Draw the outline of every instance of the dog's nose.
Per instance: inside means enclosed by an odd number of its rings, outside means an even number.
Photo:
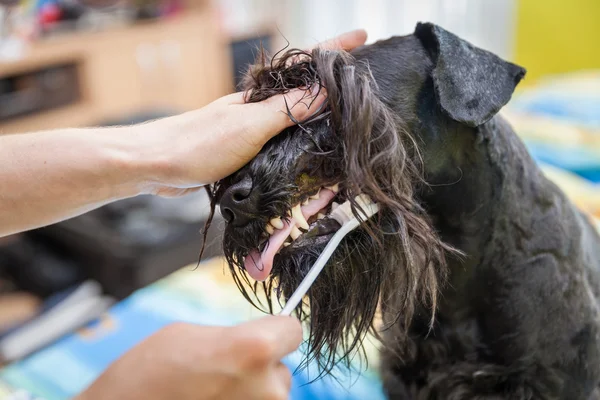
[[[226,221],[234,226],[244,226],[251,222],[254,214],[258,211],[259,193],[253,189],[253,184],[251,176],[245,176],[244,178],[226,189],[221,198],[220,203],[221,214]]]

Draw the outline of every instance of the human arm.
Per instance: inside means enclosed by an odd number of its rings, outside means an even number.
[[[113,201],[146,193],[168,195],[177,195],[223,177],[239,168],[257,152],[267,139],[293,123],[285,113],[285,100],[294,105],[300,93],[294,92],[259,103],[244,104],[241,93],[226,96],[200,109],[179,115],[134,126],[101,128],[78,128],[10,135],[0,135],[0,236],[46,225],[76,216]],[[304,118],[312,111],[299,103],[293,110],[295,118]]]
[[[242,92],[223,97],[202,108],[179,115],[133,126],[98,128],[77,128],[13,135],[0,135],[0,237],[14,233],[43,226],[76,216],[113,201],[144,194],[155,194],[169,196],[180,195],[222,178],[238,169],[255,156],[269,139],[293,123],[286,113],[286,105],[290,105],[294,118],[301,121],[317,110],[326,95],[322,92],[309,108],[297,101],[306,94],[299,89],[283,95],[278,95],[259,103],[244,104]],[[323,43],[319,47],[351,49],[364,43],[366,36],[365,31],[353,31]]]

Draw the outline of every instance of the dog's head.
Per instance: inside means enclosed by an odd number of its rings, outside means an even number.
[[[372,326],[379,306],[401,326],[407,327],[416,309],[432,318],[439,289],[446,275],[446,254],[454,251],[438,237],[419,198],[419,188],[427,185],[424,181],[424,145],[438,139],[443,142],[441,123],[451,123],[471,131],[490,119],[508,100],[524,73],[522,69],[468,43],[435,25],[419,23],[414,34],[394,38],[348,52],[316,49],[310,53],[290,50],[270,63],[261,62],[250,69],[245,84],[249,101],[258,101],[293,88],[307,88],[307,102],[314,87],[326,87],[328,99],[321,112],[274,137],[252,161],[240,170],[213,186],[213,197],[227,223],[224,238],[224,252],[237,284],[250,301],[249,291],[264,290],[269,301],[289,297],[298,286],[328,241],[340,226],[327,216],[337,204],[349,201],[356,216],[361,219],[361,210],[353,199],[360,193],[366,194],[380,206],[381,212],[346,237],[309,292],[305,302],[298,310],[300,316],[309,316],[311,353],[330,368],[338,356],[348,356]]]

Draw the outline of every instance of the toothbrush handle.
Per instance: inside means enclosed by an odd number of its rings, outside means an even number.
[[[286,316],[290,316],[293,311],[300,303],[305,294],[306,294],[341,241],[347,234],[358,226],[359,226],[359,222],[353,218],[339,229],[328,243],[324,250],[320,255],[315,263],[296,290],[289,299],[279,315]]]

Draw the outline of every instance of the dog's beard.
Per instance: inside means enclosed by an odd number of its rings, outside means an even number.
[[[446,276],[445,252],[452,250],[439,239],[415,197],[415,186],[422,183],[417,149],[403,125],[380,100],[368,67],[357,63],[348,53],[316,49],[311,55],[292,49],[268,66],[264,60],[251,68],[245,83],[249,102],[260,101],[293,88],[305,87],[308,94],[315,85],[327,87],[328,101],[321,113],[273,139],[245,169],[262,192],[261,207],[253,222],[242,228],[226,227],[223,249],[236,283],[246,298],[258,307],[264,308],[265,304],[256,304],[257,294],[266,299],[266,311],[272,313],[275,302],[288,299],[297,288],[325,246],[331,232],[304,245],[278,248],[273,260],[273,268],[266,281],[256,282],[248,278],[245,262],[254,250],[266,242],[266,225],[272,217],[284,217],[313,190],[340,182],[338,199],[351,201],[355,215],[360,218],[361,210],[352,200],[360,193],[368,194],[383,210],[346,237],[308,293],[307,298],[296,310],[297,315],[309,324],[308,360],[316,360],[324,372],[329,372],[340,361],[349,361],[361,345],[366,334],[370,332],[377,337],[382,326],[374,326],[378,308],[386,314],[386,324],[406,331],[417,307],[428,310],[432,322],[439,288]],[[310,154],[316,186],[303,189],[298,186],[296,170],[289,167],[298,161],[280,157],[282,165],[273,165],[273,154],[280,154],[291,142],[304,140],[322,128],[328,130],[328,135],[313,135],[320,153]],[[224,190],[235,181],[237,173],[212,186],[213,208]]]

